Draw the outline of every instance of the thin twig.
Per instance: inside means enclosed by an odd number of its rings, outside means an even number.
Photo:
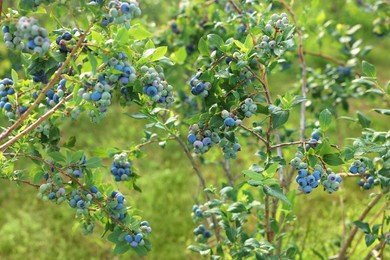
[[[358,230],[358,227],[355,225],[352,230],[347,240],[342,246],[339,251],[338,255],[338,259],[342,260],[345,259],[346,254],[347,250],[351,244]],[[386,191],[384,190],[383,192],[377,195],[373,201],[371,201],[364,211],[363,211],[358,220],[361,221],[365,220],[364,219],[375,205],[378,203],[383,196]]]
[[[319,57],[325,59],[334,63],[341,66],[345,65],[345,63],[341,61],[340,60],[324,54],[320,53],[318,53],[310,51],[304,50],[304,54],[310,54],[308,55]]]
[[[12,181],[23,183],[34,187],[37,188],[41,187],[40,186],[32,183],[28,181],[20,179],[12,178],[8,178],[5,176],[1,176],[0,178],[5,179]]]
[[[225,172],[229,182],[229,185],[233,187],[234,185],[234,180],[231,170],[230,164],[230,160],[225,158],[225,159],[222,163],[223,168]]]
[[[193,168],[198,177],[203,188],[204,189],[206,189],[207,188],[205,180],[194,158],[189,150],[187,146],[184,142],[179,136],[175,135],[174,136],[175,138],[183,149],[187,157],[190,161]],[[220,242],[220,235],[218,227],[218,223],[216,218],[215,215],[212,215],[213,224],[215,233],[218,242],[219,240]],[[206,191],[205,195],[208,201],[209,199],[210,201],[210,197],[208,193]]]
[[[302,72],[301,73],[302,78],[301,81],[301,94],[304,99],[306,99],[307,83],[307,68],[305,59],[304,55],[303,40],[303,36],[302,32],[297,26],[297,20],[293,10],[292,10],[291,6],[288,5],[285,0],[281,0],[282,5],[285,7],[291,16],[294,24],[295,24],[296,28],[297,35],[298,41],[298,50],[299,62],[301,65]],[[306,121],[305,117],[306,107],[306,103],[305,101],[301,103],[301,107],[300,128],[300,137],[302,141],[305,137],[305,131]]]
[[[236,11],[238,13],[239,13],[241,16],[242,12],[240,9],[233,0],[229,0],[229,2],[233,7]]]
[[[249,128],[244,125],[240,125],[239,127],[247,131],[258,138],[260,140],[266,145],[268,145],[268,141],[263,137],[257,133],[253,130]]]

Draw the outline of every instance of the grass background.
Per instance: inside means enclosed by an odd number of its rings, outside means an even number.
[[[36,191],[29,187],[19,187],[14,183],[0,180],[0,259],[126,259],[130,256],[119,257],[111,255],[111,243],[99,238],[104,230],[99,226],[93,235],[83,236],[74,221],[74,211],[64,204],[59,206],[44,202],[36,198]],[[151,238],[154,249],[147,259],[198,259],[185,248],[194,241],[192,231],[194,227],[190,215],[191,209],[198,191],[198,181],[184,153],[176,143],[169,142],[164,150],[155,144],[142,148],[146,156],[139,160],[133,161],[141,177],[138,183],[144,193],[127,192],[122,184],[118,184],[119,188],[125,195],[130,204],[142,210],[142,216],[151,223],[153,230]],[[329,195],[318,189],[309,196],[298,196],[295,211],[298,220],[294,223],[286,243],[297,244],[302,250],[301,259],[317,258],[315,250],[328,257],[337,252],[337,242],[343,234],[343,209],[347,230],[352,220],[356,219],[367,204],[369,195],[373,191],[361,191],[356,184],[356,179],[346,179],[341,190],[335,194]],[[145,122],[133,120],[123,114],[129,110],[111,106],[108,118],[97,127],[86,118],[76,121],[64,121],[60,129],[65,137],[77,136],[77,147],[90,150],[101,147],[125,147],[138,143],[142,136],[142,129]],[[382,83],[389,79],[389,60],[388,51],[390,47],[389,38],[377,38],[371,34],[371,23],[376,14],[361,13],[352,2],[340,1],[312,1],[313,7],[307,15],[322,14],[338,23],[363,24],[359,34],[366,44],[375,46],[367,59],[376,66]],[[175,4],[164,1],[149,1],[143,1],[143,11],[148,20],[161,24],[168,22],[168,16],[160,15],[175,10]],[[299,72],[291,70],[280,74],[271,76],[270,83],[273,92],[281,93],[291,87],[291,83]],[[241,171],[257,161],[253,147],[244,148],[237,160],[232,162],[233,173],[239,176]],[[352,104],[350,111],[360,110],[369,115],[376,115],[373,120],[378,129],[388,130],[388,124],[383,117],[369,111],[371,105],[383,106],[378,99],[368,103],[358,102]],[[338,121],[340,129],[349,129],[337,133],[334,124],[331,136],[335,140],[359,135],[360,126],[342,121]],[[209,183],[218,186],[220,181],[224,176],[221,166],[216,162],[202,167]],[[356,252],[362,254],[367,251],[363,240],[359,241]],[[338,56],[337,51],[330,46],[324,46],[323,51],[328,54]],[[383,204],[376,206],[367,219],[371,219],[382,210]],[[308,57],[308,64],[313,66],[323,64],[320,59]],[[304,42],[308,48],[316,49],[315,39],[309,39]],[[8,74],[10,62],[4,61],[0,73]],[[110,162],[106,161],[106,181],[112,181],[109,175]],[[186,89],[185,82],[177,82],[177,88]],[[297,6],[298,14],[306,8],[298,2]],[[7,56],[6,50],[1,44],[0,55]],[[220,152],[215,152],[207,155],[216,159]],[[288,126],[292,128],[295,121],[293,117]],[[0,116],[0,122],[4,122],[5,118]]]

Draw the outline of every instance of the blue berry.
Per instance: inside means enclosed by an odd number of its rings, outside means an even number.
[[[307,194],[312,192],[312,187],[310,186],[305,186],[303,189],[304,193],[306,193]]]
[[[230,127],[235,125],[235,122],[233,118],[229,117],[224,120],[224,124],[227,126],[231,126]]]
[[[354,174],[357,174],[358,172],[358,167],[354,166],[351,166],[349,169],[350,172]]]
[[[126,235],[125,238],[126,241],[130,243],[133,242],[133,237],[130,235]]]
[[[98,191],[97,187],[93,186],[92,185],[90,189],[92,193],[96,194]]]
[[[139,243],[143,238],[143,235],[139,233],[135,235],[135,241]]]

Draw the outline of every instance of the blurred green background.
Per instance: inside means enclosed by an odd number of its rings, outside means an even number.
[[[60,206],[44,202],[36,198],[36,191],[29,187],[19,187],[15,184],[0,179],[0,259],[128,259],[129,255],[118,257],[111,254],[111,243],[99,238],[103,232],[102,227],[98,227],[93,235],[83,236],[74,220],[74,211],[64,204]],[[198,181],[185,155],[176,143],[169,142],[164,150],[155,144],[142,148],[146,156],[133,162],[141,177],[138,183],[144,193],[129,192],[120,183],[118,188],[124,193],[130,204],[142,210],[142,216],[150,222],[153,229],[152,241],[154,250],[146,259],[197,259],[197,255],[191,254],[186,248],[194,239],[192,231],[195,227],[190,216],[191,209],[198,191]],[[329,195],[318,189],[309,196],[298,196],[295,211],[298,219],[293,225],[290,236],[286,240],[299,246],[302,250],[301,259],[319,259],[315,251],[328,256],[337,252],[338,245],[334,242],[343,235],[343,218],[348,226],[356,218],[368,203],[368,195],[373,191],[361,191],[356,184],[356,178],[346,179],[341,190],[335,194]],[[145,122],[131,119],[122,113],[130,111],[117,107],[112,107],[103,123],[97,127],[86,118],[75,121],[64,121],[61,128],[64,139],[71,136],[77,136],[77,148],[92,150],[101,147],[118,147],[123,148],[140,142]],[[306,15],[316,16],[326,20],[331,19],[338,23],[361,24],[362,28],[358,35],[363,38],[364,44],[374,46],[373,50],[366,59],[376,66],[382,84],[390,78],[389,56],[390,42],[389,38],[378,38],[371,33],[375,14],[369,14],[358,9],[353,1],[339,1],[312,1],[313,5]],[[178,10],[177,1],[156,1],[149,0],[141,2],[141,7],[147,20],[158,25],[170,23],[170,15]],[[279,94],[291,87],[291,82],[296,81],[298,71],[289,70],[282,73],[275,71],[270,80],[271,87]],[[257,162],[253,147],[244,147],[237,160],[231,163],[233,172],[237,177],[242,170]],[[359,110],[368,115],[375,115],[373,124],[377,129],[388,130],[388,122],[370,110],[370,105],[383,101],[378,100],[366,102],[353,103],[349,111]],[[357,124],[339,120],[339,129],[348,129],[348,131],[336,131],[335,125],[331,136],[335,141],[354,136],[359,136],[361,129]],[[210,163],[202,168],[210,184],[218,187],[224,175],[220,163]],[[1,64],[0,69],[0,77],[9,76],[11,63],[7,52],[1,42],[0,49]],[[167,75],[178,89],[188,89],[185,81],[177,80],[174,73],[170,74],[168,69]],[[309,66],[320,66],[325,64],[322,60],[307,56]],[[305,44],[310,49],[316,51],[316,38],[305,39]],[[339,55],[332,46],[324,46],[321,51],[330,55]],[[363,240],[359,240],[356,252],[363,254],[367,252]],[[384,208],[382,204],[374,208],[367,220],[371,219]],[[295,7],[299,15],[307,7],[298,3]],[[106,180],[110,182],[109,169],[110,161],[106,161]],[[217,158],[221,154],[217,151],[210,154],[211,158]],[[288,126],[292,127],[297,120],[290,120]],[[287,160],[293,155],[287,153]],[[1,123],[6,119],[0,116]]]

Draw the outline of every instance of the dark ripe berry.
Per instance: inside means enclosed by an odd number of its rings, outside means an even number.
[[[90,191],[95,194],[99,191],[98,190],[97,187],[93,186],[91,186]]]
[[[312,139],[315,139],[317,142],[320,138],[320,134],[317,132],[313,132],[311,135]]]
[[[206,238],[210,238],[212,234],[209,230],[206,230],[204,233],[204,237]]]
[[[72,34],[68,32],[66,32],[62,35],[62,39],[65,39],[63,40],[68,41],[72,39]]]
[[[232,58],[230,57],[226,57],[225,61],[228,66],[232,60]]]

